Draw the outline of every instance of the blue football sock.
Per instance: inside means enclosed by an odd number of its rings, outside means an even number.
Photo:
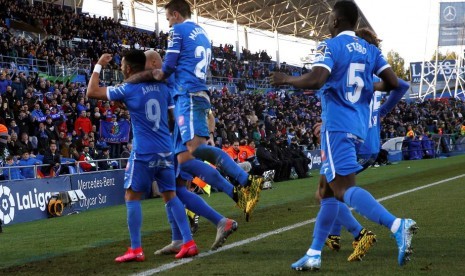
[[[325,241],[338,214],[339,204],[335,197],[327,198],[321,200],[321,206],[315,224],[312,243],[310,249],[320,251],[322,250],[325,243]]]
[[[165,207],[169,223],[171,227],[172,237],[172,241],[179,240],[183,240],[182,235],[170,209],[166,203],[165,206]]]
[[[341,236],[339,235],[341,235],[342,225],[339,221],[338,217],[333,224],[333,225],[329,233],[329,235]]]
[[[134,249],[141,247],[141,235],[142,217],[142,213],[141,204],[139,200],[132,201],[126,201],[127,213],[127,222],[130,235],[131,244],[131,248]]]
[[[243,186],[247,184],[248,175],[227,153],[220,149],[216,147],[210,146],[205,144],[201,144],[192,154],[197,158],[207,161],[217,167],[223,172],[230,177],[236,180],[239,184]]]
[[[354,238],[358,237],[358,236],[360,232],[363,228],[361,224],[356,220],[349,208],[345,203],[339,201],[339,211],[335,225],[338,224],[344,226],[354,237]],[[334,224],[333,227],[334,229]],[[333,233],[332,231],[331,234]]]
[[[204,217],[210,221],[215,225],[217,225],[219,221],[224,217],[206,203],[204,199],[198,195],[192,192],[187,190],[185,186],[176,186],[176,193],[180,200],[184,203],[186,208],[200,216]]]
[[[182,170],[186,172],[197,176],[213,187],[219,190],[224,192],[233,199],[233,192],[234,186],[223,177],[216,169],[209,165],[199,160],[192,159],[179,165]]]
[[[344,198],[344,202],[355,209],[357,212],[372,221],[387,227],[390,229],[396,217],[394,216],[378,202],[375,199],[370,193],[363,189],[359,187],[354,186],[345,191]]]
[[[178,197],[174,197],[166,203],[166,204],[171,212],[174,219],[182,235],[183,243],[185,243],[192,240],[192,236],[189,224],[187,220],[186,212],[183,204],[179,199]]]

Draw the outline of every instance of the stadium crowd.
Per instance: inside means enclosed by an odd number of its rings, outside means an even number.
[[[6,150],[1,151],[1,159],[6,165],[37,164],[50,164],[43,170],[44,174],[50,174],[50,167],[65,173],[68,169],[66,165],[59,166],[62,157],[70,164],[80,161],[121,157],[122,152],[129,152],[125,143],[107,143],[100,133],[100,121],[116,123],[131,120],[129,112],[115,102],[91,100],[86,97],[86,83],[53,81],[47,80],[29,67],[22,70],[16,66],[11,58],[44,59],[51,64],[66,63],[77,57],[86,57],[95,62],[101,54],[107,52],[113,54],[114,68],[118,68],[124,44],[132,48],[145,47],[160,49],[162,55],[166,45],[167,33],[163,32],[156,34],[122,26],[108,18],[91,17],[73,12],[56,5],[39,4],[29,8],[28,1],[14,1],[0,0],[0,55],[2,67],[0,73],[0,124],[7,126],[5,131],[0,130],[6,141]],[[300,92],[272,91],[257,94],[247,90],[243,82],[253,79],[266,80],[270,72],[278,68],[265,51],[254,54],[243,48],[241,58],[237,60],[233,45],[224,44],[214,48],[214,58],[209,66],[212,76],[228,78],[228,82],[237,84],[239,93],[230,93],[227,89],[219,90],[211,88],[211,100],[216,120],[215,143],[218,147],[238,142],[242,150],[236,153],[238,162],[250,161],[253,171],[276,170],[276,180],[289,179],[293,167],[299,177],[306,177],[308,159],[302,154],[302,149],[308,150],[319,149],[319,139],[313,135],[313,128],[320,120],[321,109],[318,97]],[[403,136],[411,140],[426,139],[432,134],[465,135],[465,102],[457,99],[429,100],[422,102],[402,102],[382,120],[381,139]],[[9,28],[13,19],[37,26],[51,36],[40,43],[13,35]],[[81,162],[81,169],[85,171],[108,168],[117,165],[104,162]],[[300,74],[306,70],[283,64],[279,69],[293,75]],[[61,46],[60,40],[70,40],[83,37],[75,46]],[[31,176],[29,171],[21,176]],[[232,81],[239,78],[242,82]],[[245,151],[245,159],[241,154]],[[51,149],[56,146],[56,152]]]

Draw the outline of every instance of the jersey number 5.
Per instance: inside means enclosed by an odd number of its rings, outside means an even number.
[[[209,48],[205,48],[202,46],[197,46],[195,52],[195,58],[201,58],[201,59],[197,64],[195,68],[195,73],[196,77],[201,79],[206,81],[206,77],[207,67],[210,63],[211,59],[211,49]]]
[[[357,72],[360,74],[364,72],[365,68],[365,64],[357,63],[351,63],[348,70],[348,75],[347,86],[352,88],[355,84],[355,88],[354,91],[350,91],[346,92],[346,99],[352,103],[356,103],[360,98],[361,94],[361,92],[364,86],[364,82],[362,78],[358,75],[357,76]]]

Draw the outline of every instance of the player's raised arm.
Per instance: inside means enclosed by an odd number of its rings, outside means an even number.
[[[388,98],[384,104],[379,108],[379,116],[382,117],[386,116],[402,98],[408,90],[410,86],[407,82],[401,79],[398,79],[399,86],[395,89],[391,90]]]
[[[322,67],[314,67],[311,72],[304,74],[300,76],[290,76],[284,73],[280,72],[272,72],[271,74],[270,83],[275,86],[288,84],[298,88],[319,90],[323,86],[329,76],[330,72],[326,68]]]
[[[107,87],[100,87],[99,84],[99,76],[102,68],[108,64],[111,61],[112,57],[110,54],[103,54],[100,58],[95,66],[87,87],[87,97],[97,99],[104,100],[108,100],[106,90],[107,92]]]

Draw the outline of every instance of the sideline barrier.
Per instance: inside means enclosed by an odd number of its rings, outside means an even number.
[[[124,170],[115,170],[111,171],[104,171],[71,175],[70,178],[71,190],[81,190],[87,198],[79,201],[74,208],[75,211],[80,211],[122,204],[125,203],[124,197],[125,193],[124,186]]]
[[[76,211],[82,211],[115,205],[124,204],[124,170],[112,170],[89,173],[70,175],[39,179],[8,181],[0,182],[0,218],[6,226],[8,225],[48,218],[47,205],[53,193],[81,189],[86,198],[75,203],[64,210],[63,215]]]
[[[309,150],[311,151],[305,150],[304,153],[306,157],[310,160],[310,163],[308,165],[309,170],[316,169],[320,169],[322,165],[321,152],[320,150]]]
[[[48,202],[51,197],[53,192],[59,192],[71,190],[70,176],[61,176],[63,177],[31,180],[26,180],[8,181],[0,183],[0,218],[5,225],[31,221],[48,218],[47,207]]]

